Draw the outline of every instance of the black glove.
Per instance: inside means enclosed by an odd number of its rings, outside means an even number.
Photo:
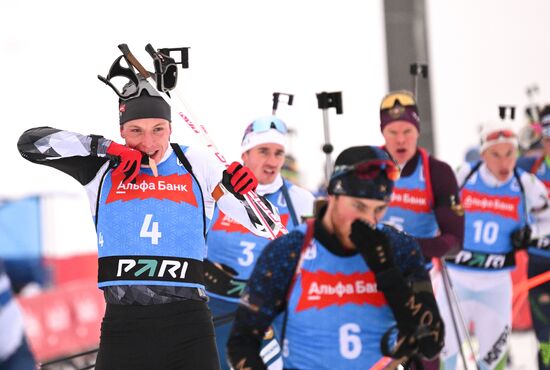
[[[380,230],[360,220],[357,220],[352,223],[350,238],[358,251],[363,257],[369,267],[375,274],[394,267],[393,255],[389,241],[386,235]]]
[[[245,200],[244,195],[250,191],[255,189],[258,183],[256,178],[252,171],[247,167],[242,166],[239,162],[234,162],[223,172],[222,185],[239,200]]]
[[[527,249],[529,245],[531,238],[531,228],[527,225],[516,230],[511,233],[511,242],[515,251],[520,250]]]

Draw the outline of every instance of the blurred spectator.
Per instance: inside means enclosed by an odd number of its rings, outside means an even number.
[[[22,312],[15,299],[11,288],[11,284],[5,269],[3,261],[0,259],[0,357],[0,370],[27,370],[36,369],[35,360],[29,348],[24,330],[24,325]]]

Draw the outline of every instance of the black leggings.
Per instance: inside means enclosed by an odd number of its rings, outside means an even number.
[[[211,314],[205,302],[187,300],[173,303],[144,306],[118,305],[107,304],[106,312],[101,327],[101,340],[95,370],[181,370],[186,369],[219,370],[219,362],[215,342],[213,323]]]

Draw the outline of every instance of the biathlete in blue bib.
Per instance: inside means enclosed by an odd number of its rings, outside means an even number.
[[[512,322],[512,283],[510,273],[515,266],[514,252],[531,244],[531,239],[538,239],[550,233],[550,212],[546,189],[541,181],[532,174],[516,167],[518,143],[516,134],[507,122],[485,124],[481,133],[481,162],[467,163],[459,168],[457,175],[461,189],[461,198],[465,213],[465,238],[463,250],[453,258],[448,260],[448,269],[458,301],[459,310],[448,305],[442,290],[436,292],[445,323],[453,322],[453,313],[457,321],[461,318],[457,315],[462,314],[467,328],[473,327],[479,345],[477,362],[480,369],[500,369],[505,368]],[[442,369],[456,369],[460,344],[456,332],[448,324],[444,347],[442,354]],[[459,337],[462,342],[467,338],[463,327],[459,326]]]
[[[444,329],[433,294],[430,280],[418,243],[411,237],[391,227],[380,224],[389,203],[394,184],[399,175],[399,169],[384,150],[370,146],[346,148],[338,157],[329,184],[327,205],[313,218],[290,233],[270,242],[262,252],[250,276],[239,306],[228,344],[228,357],[234,369],[266,369],[265,358],[270,352],[270,347],[260,351],[264,331],[277,319],[280,323],[282,345],[284,369],[369,369],[374,365],[392,358],[435,357],[443,346]]]
[[[212,317],[206,302],[203,263],[206,253],[206,236],[215,207],[249,230],[266,237],[266,229],[255,229],[259,223],[244,203],[244,195],[256,187],[257,181],[252,171],[236,162],[225,169],[210,152],[169,142],[172,131],[170,107],[142,77],[136,74],[134,81],[125,86],[119,101],[120,133],[126,145],[95,135],[84,135],[48,127],[39,127],[24,131],[17,144],[21,155],[32,162],[53,167],[70,175],[83,185],[88,195],[97,233],[99,287],[103,290],[107,305],[101,328],[101,335],[96,370],[107,369],[219,369]],[[221,181],[226,190],[212,196]]]
[[[225,349],[240,297],[257,260],[269,240],[252,233],[223,212],[216,208],[207,237],[208,256],[205,265],[205,281],[209,298],[209,306],[214,316],[216,333],[216,339],[222,369],[229,369],[225,357]],[[308,191],[288,181],[281,176],[281,169],[284,163],[287,150],[287,126],[282,120],[274,116],[259,117],[247,126],[241,144],[242,160],[244,165],[252,170],[259,182],[256,192],[271,202],[277,209],[283,223],[289,231],[299,225],[304,217],[311,216],[313,212],[314,196]],[[273,330],[267,330],[264,346],[273,347],[269,354],[267,363],[272,369],[279,368],[282,362],[280,345],[276,341]]]

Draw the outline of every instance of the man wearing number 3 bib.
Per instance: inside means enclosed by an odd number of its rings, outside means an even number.
[[[214,214],[212,225],[207,237],[208,258],[205,262],[205,280],[208,294],[210,298],[209,305],[215,318],[216,340],[222,369],[228,369],[225,357],[225,349],[231,327],[241,294],[259,255],[270,240],[253,234],[219,210],[217,209]],[[313,210],[314,196],[308,191],[287,181],[280,174],[284,162],[287,149],[287,125],[276,116],[264,116],[256,119],[246,127],[241,144],[241,148],[243,164],[252,170],[258,181],[257,193],[265,197],[277,208],[284,226],[291,230],[299,225],[303,217],[312,216]],[[265,339],[265,345],[274,346],[273,353],[278,352],[267,363],[269,368],[277,369],[281,362],[280,347],[275,341],[273,330],[269,330]]]
[[[32,162],[53,167],[70,175],[83,185],[88,195],[98,237],[99,287],[103,290],[107,305],[102,325],[99,351],[95,369],[219,369],[212,318],[204,289],[203,260],[206,254],[205,237],[215,206],[251,231],[267,236],[265,229],[256,229],[257,221],[244,204],[244,195],[256,187],[257,181],[250,169],[234,162],[225,170],[211,152],[168,142],[172,131],[170,107],[141,76],[137,85],[131,82],[125,86],[119,101],[120,133],[125,142],[125,146],[97,135],[84,135],[47,127],[39,127],[24,131],[17,144],[21,155]],[[220,181],[225,189],[216,193]]]
[[[458,307],[452,307],[450,312],[443,288],[436,292],[442,315],[445,323],[451,323],[453,311],[456,320],[460,320],[459,313],[463,315],[465,324],[469,329],[472,322],[479,345],[479,356],[477,360],[480,369],[503,369],[506,365],[507,344],[511,330],[512,286],[510,272],[515,266],[514,251],[528,246],[530,240],[550,234],[550,213],[545,185],[533,175],[516,167],[518,142],[517,137],[507,121],[485,124],[481,133],[481,162],[468,163],[459,168],[457,178],[461,187],[461,198],[465,213],[465,235],[464,248],[455,258],[447,260],[449,273],[458,301]],[[445,347],[442,353],[442,368],[454,370],[457,366],[457,358],[459,351],[456,334],[451,326],[447,325]],[[460,332],[461,342],[466,340],[465,333]]]
[[[271,350],[267,348],[260,350],[263,334],[276,317],[281,318],[284,369],[369,369],[379,362],[420,356],[433,358],[443,346],[444,329],[433,294],[430,280],[418,243],[411,237],[390,226],[379,224],[389,204],[394,182],[399,176],[399,169],[384,150],[373,146],[349,147],[338,156],[328,187],[328,202],[315,217],[288,234],[271,241],[262,252],[249,279],[239,306],[228,344],[228,357],[234,369],[266,369],[264,362]]]

